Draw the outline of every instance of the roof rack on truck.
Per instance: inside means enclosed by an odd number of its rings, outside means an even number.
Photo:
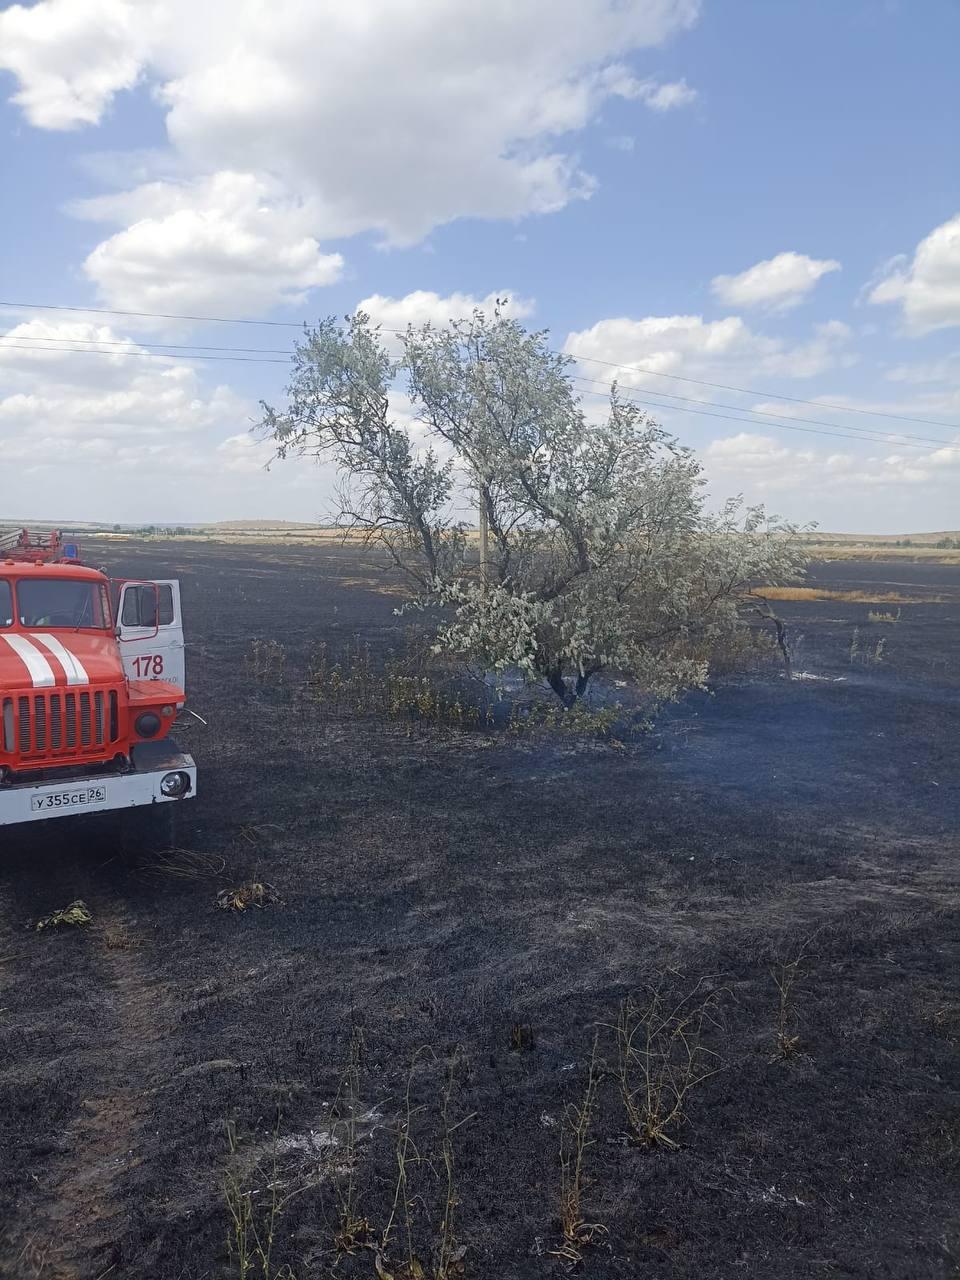
[[[10,560],[20,563],[79,563],[81,558],[80,544],[72,541],[65,541],[61,530],[52,528],[39,531],[23,528],[0,533],[0,560]]]

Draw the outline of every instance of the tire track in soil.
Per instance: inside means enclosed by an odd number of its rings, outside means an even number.
[[[151,1056],[152,1046],[166,1037],[173,1023],[161,995],[163,986],[142,956],[133,916],[124,905],[99,904],[92,930],[98,948],[90,979],[113,1013],[111,1024],[91,1028],[90,1057],[96,1061],[96,1086],[65,1133],[60,1152],[34,1198],[20,1201],[18,1219],[0,1254],[0,1280],[122,1280],[124,1263],[120,1252],[128,1213],[122,1188],[126,1175],[143,1161],[141,1139],[154,1092],[147,1080],[156,1059]]]

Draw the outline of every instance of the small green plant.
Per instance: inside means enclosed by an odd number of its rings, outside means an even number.
[[[251,676],[259,683],[265,685],[270,684],[283,685],[286,675],[286,648],[279,640],[256,638],[251,641],[246,660],[246,667]]]
[[[706,979],[700,979],[688,994],[678,999],[668,998],[661,983],[648,989],[640,999],[628,998],[621,1003],[615,1030],[617,1050],[616,1076],[630,1134],[637,1143],[649,1147],[679,1148],[677,1135],[687,1118],[686,1111],[690,1094],[721,1068],[718,1054],[703,1044],[704,1029],[718,1023],[721,991],[706,988]]]
[[[395,1147],[396,1179],[390,1212],[375,1253],[376,1272],[379,1280],[453,1280],[463,1274],[466,1246],[457,1243],[455,1214],[459,1204],[453,1134],[474,1117],[472,1113],[453,1123],[452,1102],[459,1062],[459,1048],[450,1060],[440,1102],[440,1131],[439,1150],[430,1155],[422,1154],[414,1137],[415,1122],[425,1111],[424,1106],[414,1107],[412,1100],[413,1083],[418,1066],[428,1060],[436,1061],[436,1053],[427,1046],[415,1053],[408,1075],[404,1099],[404,1110],[398,1126]],[[431,1197],[423,1185],[423,1173],[437,1177],[442,1187],[438,1222],[429,1207]],[[426,1215],[430,1260],[424,1263],[417,1251],[416,1241]],[[402,1259],[396,1264],[389,1260],[397,1225],[402,1232]]]
[[[281,1214],[285,1203],[281,1193],[277,1164],[279,1116],[274,1134],[274,1151],[271,1171],[267,1181],[265,1198],[259,1197],[243,1176],[243,1166],[235,1126],[231,1121],[227,1123],[228,1166],[223,1189],[229,1223],[227,1242],[228,1255],[236,1270],[238,1280],[297,1280],[289,1265],[275,1266],[273,1260]]]
[[[599,1031],[594,1036],[584,1092],[579,1102],[568,1104],[564,1112],[560,1133],[560,1166],[559,1217],[562,1243],[551,1253],[572,1265],[582,1261],[582,1249],[607,1230],[602,1224],[585,1220],[583,1212],[582,1199],[586,1181],[584,1156],[594,1141],[590,1136],[594,1116],[600,1073],[598,1058]]]

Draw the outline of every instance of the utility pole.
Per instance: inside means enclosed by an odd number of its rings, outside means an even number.
[[[481,587],[485,594],[487,588],[489,572],[488,553],[489,526],[485,487],[483,483],[483,474],[478,466],[475,473],[479,499],[480,570]],[[487,405],[486,371],[484,359],[481,355],[479,359],[480,377],[480,393],[485,413]],[[499,319],[500,300],[497,298],[497,318]]]
[[[488,583],[488,516],[484,491],[481,486],[479,507],[480,519],[479,525],[480,533],[480,574],[482,586],[485,591]]]

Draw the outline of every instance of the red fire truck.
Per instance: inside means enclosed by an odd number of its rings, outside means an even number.
[[[66,542],[57,530],[39,536],[22,530],[0,535],[0,825],[151,804],[165,804],[195,796],[197,784],[194,760],[178,748],[168,734],[184,702],[184,646],[178,581],[109,580],[101,571],[82,565],[79,545]]]

